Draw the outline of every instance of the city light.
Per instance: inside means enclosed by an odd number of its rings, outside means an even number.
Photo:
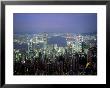
[[[97,74],[97,70],[96,66],[97,62],[97,48],[96,43],[97,45],[97,40],[96,34],[87,34],[85,35],[81,34],[79,35],[70,33],[60,33],[58,36],[56,32],[51,34],[49,33],[37,33],[39,34],[35,34],[17,35],[17,37],[15,33],[14,37],[15,35],[14,42],[14,74],[17,75],[95,75]],[[51,37],[53,40],[53,37],[61,38],[61,39],[63,38],[65,39],[66,45],[62,45],[57,44],[58,42],[53,42],[49,43],[49,38],[51,41]],[[23,37],[24,39],[21,38]],[[61,40],[60,40],[59,44]]]

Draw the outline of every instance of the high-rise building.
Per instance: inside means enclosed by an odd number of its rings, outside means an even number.
[[[48,35],[49,34],[45,33],[43,35],[44,47],[45,50],[47,47],[47,43]]]
[[[28,43],[28,59],[31,59],[32,58],[34,53],[33,52],[33,43],[31,38],[30,41]]]
[[[74,38],[70,33],[67,33],[66,36],[67,46],[69,46],[73,44]]]
[[[83,36],[79,35],[77,37],[76,35],[75,46],[74,44],[75,48],[74,46],[76,52],[82,52],[82,48]]]

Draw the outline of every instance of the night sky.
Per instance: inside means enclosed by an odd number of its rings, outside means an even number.
[[[23,33],[32,33],[47,32],[47,33],[49,32],[53,32],[60,33],[58,32],[62,33],[61,32],[65,33],[69,32],[74,33],[94,33],[92,32],[96,33],[97,31],[97,14],[95,13],[14,13],[13,16],[13,20],[14,24],[13,22],[14,33],[18,34]]]

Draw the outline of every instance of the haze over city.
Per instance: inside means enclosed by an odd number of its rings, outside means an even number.
[[[97,31],[97,14],[95,13],[14,13],[13,17],[14,19],[13,18],[14,27],[13,25],[14,29],[14,33],[17,34],[24,33],[22,34],[27,33],[33,33],[46,32],[48,33],[53,32],[57,33],[64,32],[62,33],[66,32],[77,33],[92,33],[90,32],[96,33]]]

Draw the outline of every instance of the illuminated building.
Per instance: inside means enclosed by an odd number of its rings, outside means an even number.
[[[75,51],[78,52],[82,52],[82,48],[83,36],[79,35],[77,37],[76,35],[75,47]]]
[[[44,47],[44,51],[47,47],[47,39],[48,35],[49,34],[45,33],[43,35]]]
[[[33,49],[33,43],[31,38],[30,41],[28,43],[28,59],[30,59],[34,56]]]
[[[74,40],[72,39],[74,39],[72,35],[68,33],[67,34],[66,36],[67,46],[72,45]]]
[[[67,33],[66,38],[68,51],[69,53],[73,53],[73,51],[72,51],[74,48],[74,38],[71,34]]]

